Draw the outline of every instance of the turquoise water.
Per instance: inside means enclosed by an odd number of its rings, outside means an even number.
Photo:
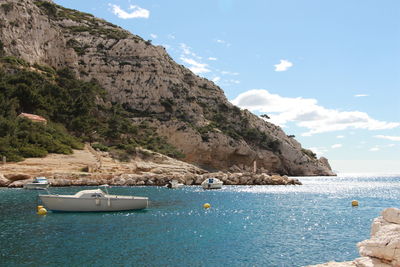
[[[369,237],[371,222],[385,207],[400,207],[400,176],[371,177],[344,176],[340,177],[314,177],[300,178],[303,186],[226,186],[221,190],[205,191],[196,185],[173,190],[159,187],[112,187],[109,193],[144,196],[151,198],[151,207],[145,211],[105,213],[50,213],[46,216],[39,216],[35,213],[37,192],[20,189],[0,189],[0,266],[207,266],[299,266],[335,260],[344,261],[358,257],[356,243]],[[73,193],[90,187],[52,188],[53,193]],[[351,207],[353,198],[361,202],[358,208]],[[201,208],[207,201],[213,207],[208,210]]]

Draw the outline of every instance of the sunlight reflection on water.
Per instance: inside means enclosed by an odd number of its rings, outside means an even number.
[[[298,179],[304,184],[300,186],[267,186],[236,186],[224,187],[223,190],[239,192],[243,192],[261,194],[266,193],[270,194],[305,193],[310,193],[332,195],[336,197],[341,197],[346,198],[350,196],[354,196],[361,197],[367,195],[370,197],[397,198],[397,194],[393,194],[393,189],[400,189],[400,179],[393,180],[394,177],[398,177],[397,175],[375,176],[367,176],[360,174],[353,174],[352,176],[348,175],[347,176],[343,175],[336,177],[295,177]]]
[[[390,175],[369,176],[354,174],[335,177],[296,177],[304,184],[300,186],[223,186],[222,190],[204,190],[199,186],[187,186],[178,190],[171,190],[161,187],[111,187],[112,193],[119,194],[148,196],[152,203],[147,210],[107,213],[50,213],[43,217],[35,214],[37,192],[14,189],[0,189],[0,241],[8,246],[0,246],[0,265],[13,266],[31,265],[64,266],[80,266],[85,265],[108,266],[112,265],[131,266],[137,264],[145,266],[298,266],[330,261],[343,261],[356,258],[358,254],[356,243],[369,237],[371,221],[386,207],[398,207],[400,203],[400,176]],[[89,187],[67,187],[51,189],[56,193],[73,193]],[[358,208],[351,207],[352,198],[361,201]],[[203,209],[204,203],[211,203],[211,209]]]

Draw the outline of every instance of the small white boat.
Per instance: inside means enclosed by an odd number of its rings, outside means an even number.
[[[201,183],[203,189],[221,189],[223,184],[224,183],[220,180],[216,178],[208,178]]]
[[[27,183],[22,187],[25,189],[36,189],[34,190],[46,189],[48,188],[50,184],[49,184],[47,179],[44,177],[37,177],[31,182]]]
[[[113,195],[104,192],[100,189],[95,189],[93,190],[83,190],[78,192],[74,195],[55,195],[51,194],[47,195],[39,195],[40,198],[44,205],[48,210],[57,211],[88,212],[93,211],[116,211],[133,210],[144,209],[148,207],[148,197]]]
[[[180,188],[184,186],[184,184],[180,183],[176,180],[171,180],[173,181],[169,181],[166,186],[168,188],[173,189]]]

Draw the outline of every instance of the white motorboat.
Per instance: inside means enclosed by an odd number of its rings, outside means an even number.
[[[88,212],[93,211],[116,211],[133,210],[144,209],[148,207],[148,197],[113,195],[104,192],[100,189],[95,189],[93,190],[83,190],[78,192],[74,195],[55,195],[51,194],[47,195],[39,195],[40,198],[44,205],[48,210],[57,211]]]
[[[49,186],[50,185],[48,181],[45,177],[37,177],[31,182],[27,183],[22,187],[25,189],[36,189],[34,190],[43,189],[47,189]]]
[[[171,180],[173,181],[169,181],[166,186],[168,188],[173,189],[180,188],[184,186],[184,184],[180,183],[176,180]]]
[[[203,189],[221,189],[223,184],[224,183],[220,180],[216,178],[208,178],[201,183]]]

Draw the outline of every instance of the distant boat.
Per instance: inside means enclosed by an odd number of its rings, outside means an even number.
[[[221,189],[223,184],[224,183],[220,180],[216,178],[208,178],[201,183],[203,189]]]
[[[148,197],[113,195],[104,192],[100,189],[95,189],[93,190],[83,190],[78,192],[74,195],[38,195],[46,209],[54,211],[84,212],[101,211],[113,211],[136,210],[148,208]]]
[[[49,186],[50,185],[47,179],[48,178],[42,177],[37,177],[31,182],[27,183],[22,187],[25,189],[35,189],[33,190],[47,189]]]
[[[171,180],[173,181],[169,181],[166,186],[168,188],[174,189],[183,187],[185,185],[181,183],[180,183],[176,180]]]

